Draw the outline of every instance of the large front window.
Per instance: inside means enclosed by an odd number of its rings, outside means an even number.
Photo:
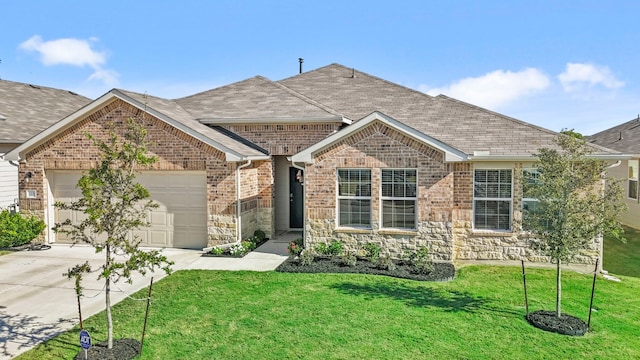
[[[415,229],[416,225],[417,182],[417,169],[383,169],[381,183],[382,217],[382,227],[387,228]]]
[[[497,230],[509,230],[511,226],[512,184],[512,170],[508,169],[502,170],[478,169],[474,171],[474,229]]]
[[[371,227],[371,169],[338,169],[338,199],[339,209],[338,222],[339,226],[352,227]]]
[[[639,164],[639,160],[628,160],[628,197],[632,199],[638,199],[638,180]]]

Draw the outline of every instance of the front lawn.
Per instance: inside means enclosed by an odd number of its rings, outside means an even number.
[[[626,243],[605,237],[604,241],[603,264],[603,268],[613,274],[640,277],[640,230],[624,226],[625,231],[624,235],[627,241]]]
[[[640,358],[640,279],[623,277],[620,283],[598,279],[591,332],[582,337],[570,337],[542,331],[532,327],[525,319],[521,272],[519,267],[470,266],[459,269],[455,279],[449,282],[425,282],[370,275],[340,274],[301,274],[266,272],[180,271],[154,285],[154,295],[142,359],[502,359],[625,359]],[[564,312],[587,319],[592,277],[567,271],[563,273]],[[529,268],[527,275],[530,309],[553,309],[555,301],[555,271]],[[128,300],[115,306],[115,336],[139,338],[142,327],[145,302]],[[79,350],[77,328],[25,354],[17,359],[69,359]],[[89,319],[84,323],[96,343],[105,339],[104,314]],[[133,296],[139,298],[147,296],[144,290]],[[75,301],[71,293],[68,301]]]

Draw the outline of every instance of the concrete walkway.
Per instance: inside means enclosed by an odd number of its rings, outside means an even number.
[[[96,254],[92,247],[86,246],[53,245],[51,249],[43,251],[22,251],[0,256],[0,359],[10,359],[44,341],[79,324],[76,299],[73,280],[68,280],[63,275],[69,268],[88,260],[94,270],[98,269],[102,263],[103,254]],[[286,233],[273,240],[269,241],[243,258],[202,257],[202,251],[177,249],[166,249],[162,252],[175,263],[173,271],[188,269],[272,271],[287,258],[286,249],[288,242],[300,234]],[[85,288],[82,300],[82,317],[87,318],[104,310],[104,281],[96,281],[97,273],[85,277],[83,284]],[[113,287],[111,296],[113,305],[148,285],[152,276],[156,282],[167,275],[160,271],[143,277],[138,275],[134,277],[132,285],[121,281]]]

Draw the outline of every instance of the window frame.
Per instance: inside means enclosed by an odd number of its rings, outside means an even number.
[[[368,168],[336,168],[336,227],[341,228],[371,229],[373,220],[372,207],[372,169]],[[340,171],[357,171],[359,172],[368,171],[369,175],[369,196],[358,195],[356,194],[350,195],[341,195],[341,185],[345,184],[341,181]],[[342,225],[342,221],[341,200],[369,201],[369,217],[367,225],[362,225],[348,224]],[[362,182],[355,183],[347,180],[346,184],[354,184],[358,187],[362,186]],[[359,176],[360,180],[363,177]],[[351,218],[354,215],[350,215]]]
[[[388,230],[410,230],[412,231],[417,229],[418,215],[418,192],[419,190],[418,185],[419,181],[418,176],[418,168],[382,168],[380,171],[380,188],[379,186],[380,194],[380,228]],[[411,227],[401,227],[393,226],[389,227],[385,226],[385,206],[384,208],[385,201],[413,201],[413,223]],[[414,196],[406,196],[406,187],[404,188],[405,196],[385,196],[383,189],[384,185],[389,184],[392,186],[392,192],[394,191],[396,183],[393,180],[390,184],[383,181],[385,171],[390,171],[394,172],[392,175],[392,180],[395,179],[394,174],[397,171],[404,171],[406,175],[406,171],[415,171],[415,179],[414,188],[415,192]],[[403,184],[407,185],[406,178],[405,178]]]
[[[636,159],[634,160],[628,160],[628,168],[627,191],[627,198],[633,200],[637,201],[639,197],[638,190],[638,182],[639,176],[638,172],[639,172],[640,161]],[[632,183],[635,190],[635,197],[631,196]]]
[[[514,168],[486,168],[475,168],[473,171],[473,184],[472,193],[473,207],[472,222],[474,231],[499,232],[509,232],[513,231],[513,219],[514,175]],[[507,228],[489,228],[479,227],[476,220],[477,212],[477,201],[494,202],[508,202],[508,224]],[[498,183],[492,183],[498,185],[498,195],[500,192],[500,186],[503,182],[500,182],[500,172],[507,171],[510,173],[510,182],[508,183],[510,187],[510,197],[493,197],[483,196],[485,197],[476,196],[476,172],[483,171],[487,172],[494,171],[498,172]],[[486,184],[490,184],[489,182],[485,182]],[[498,212],[497,216],[501,216]],[[498,218],[498,226],[500,222]]]
[[[527,177],[525,176],[525,172],[536,173],[539,177],[539,171],[535,168],[522,168],[522,207],[521,213],[522,219],[522,231],[529,231],[525,225],[525,219],[524,221],[525,213],[525,202],[539,204],[539,198],[529,198],[525,197],[525,191],[524,189],[525,185],[525,181],[527,181]]]

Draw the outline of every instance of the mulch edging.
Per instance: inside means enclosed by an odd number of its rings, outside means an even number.
[[[527,319],[530,324],[540,329],[565,335],[576,336],[583,336],[588,330],[587,324],[582,320],[574,316],[563,313],[559,319],[555,311],[538,310],[528,314]]]
[[[113,339],[113,349],[108,349],[107,345],[107,341],[92,345],[87,351],[88,359],[113,360],[130,360],[135,358],[140,354],[141,346],[140,342],[138,340],[127,338],[121,339]],[[74,358],[74,360],[85,360],[85,354],[84,350],[81,350]]]
[[[455,276],[455,268],[452,263],[444,262],[433,262],[434,267],[432,271],[426,274],[417,273],[411,265],[401,261],[395,262],[396,267],[393,271],[382,268],[377,264],[373,263],[368,260],[360,257],[354,266],[348,266],[338,257],[316,257],[311,265],[304,266],[300,264],[298,258],[290,258],[286,260],[274,270],[279,272],[302,273],[352,273],[381,275],[400,278],[423,281],[436,281],[443,282],[453,280]]]

